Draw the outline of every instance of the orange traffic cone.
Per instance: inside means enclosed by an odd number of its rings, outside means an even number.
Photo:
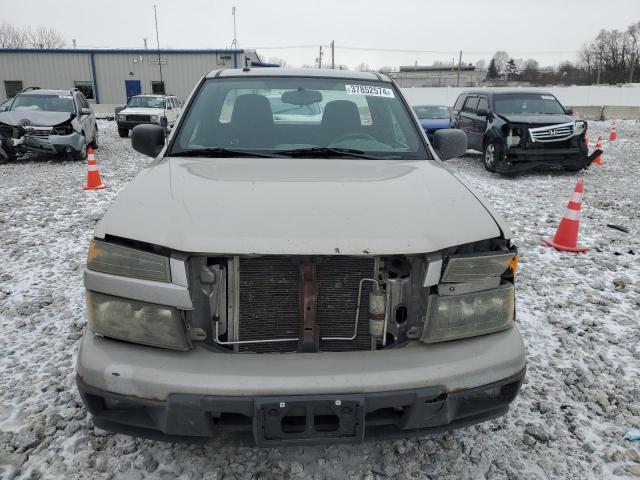
[[[602,165],[602,161],[600,153],[593,159],[592,163],[598,165]],[[603,140],[601,136],[599,136],[595,146],[595,150],[602,150],[601,140],[602,141]]]
[[[584,180],[581,178],[577,183],[569,202],[567,208],[553,239],[554,240],[543,239],[543,243],[560,251],[577,252],[587,252],[587,247],[577,245],[579,226],[579,215],[581,207],[584,185]]]
[[[617,139],[617,131],[615,123],[613,123],[611,127],[610,135],[609,137],[609,141],[616,141]]]
[[[107,187],[102,183],[94,154],[94,151],[92,147],[87,147],[87,165],[88,169],[87,174],[87,185],[82,189],[86,190],[103,189]]]

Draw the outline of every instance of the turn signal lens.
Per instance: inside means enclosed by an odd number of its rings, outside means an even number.
[[[91,270],[117,275],[166,282],[171,282],[169,258],[164,256],[115,244],[97,240],[92,240],[89,249],[87,261],[87,267]]]

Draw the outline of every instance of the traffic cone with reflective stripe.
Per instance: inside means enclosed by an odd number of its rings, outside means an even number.
[[[107,187],[102,183],[94,154],[94,151],[92,147],[87,147],[87,185],[82,189],[86,190],[103,189]]]
[[[587,252],[587,247],[577,245],[579,226],[579,216],[581,207],[584,185],[582,177],[577,183],[566,210],[553,239],[554,240],[543,239],[543,243],[560,251],[575,252]]]
[[[602,161],[600,153],[593,159],[592,163],[598,165],[602,165]],[[597,141],[595,146],[595,150],[602,150],[601,140],[602,142],[603,138],[600,136]]]
[[[609,141],[616,141],[617,139],[617,132],[616,125],[614,122],[611,127],[610,135],[609,137]]]

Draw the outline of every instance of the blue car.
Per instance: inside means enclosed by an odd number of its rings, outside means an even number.
[[[419,105],[413,107],[414,110],[420,121],[420,122],[426,133],[429,141],[433,141],[433,135],[436,130],[443,129],[447,129],[451,127],[450,111],[449,107],[442,105]]]

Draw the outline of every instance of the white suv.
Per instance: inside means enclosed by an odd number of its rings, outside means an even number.
[[[145,94],[131,97],[124,109],[119,111],[116,118],[120,137],[126,138],[130,130],[134,127],[141,124],[157,124],[162,126],[166,129],[171,128],[177,120],[181,110],[181,103],[175,96],[167,95],[153,95]]]

